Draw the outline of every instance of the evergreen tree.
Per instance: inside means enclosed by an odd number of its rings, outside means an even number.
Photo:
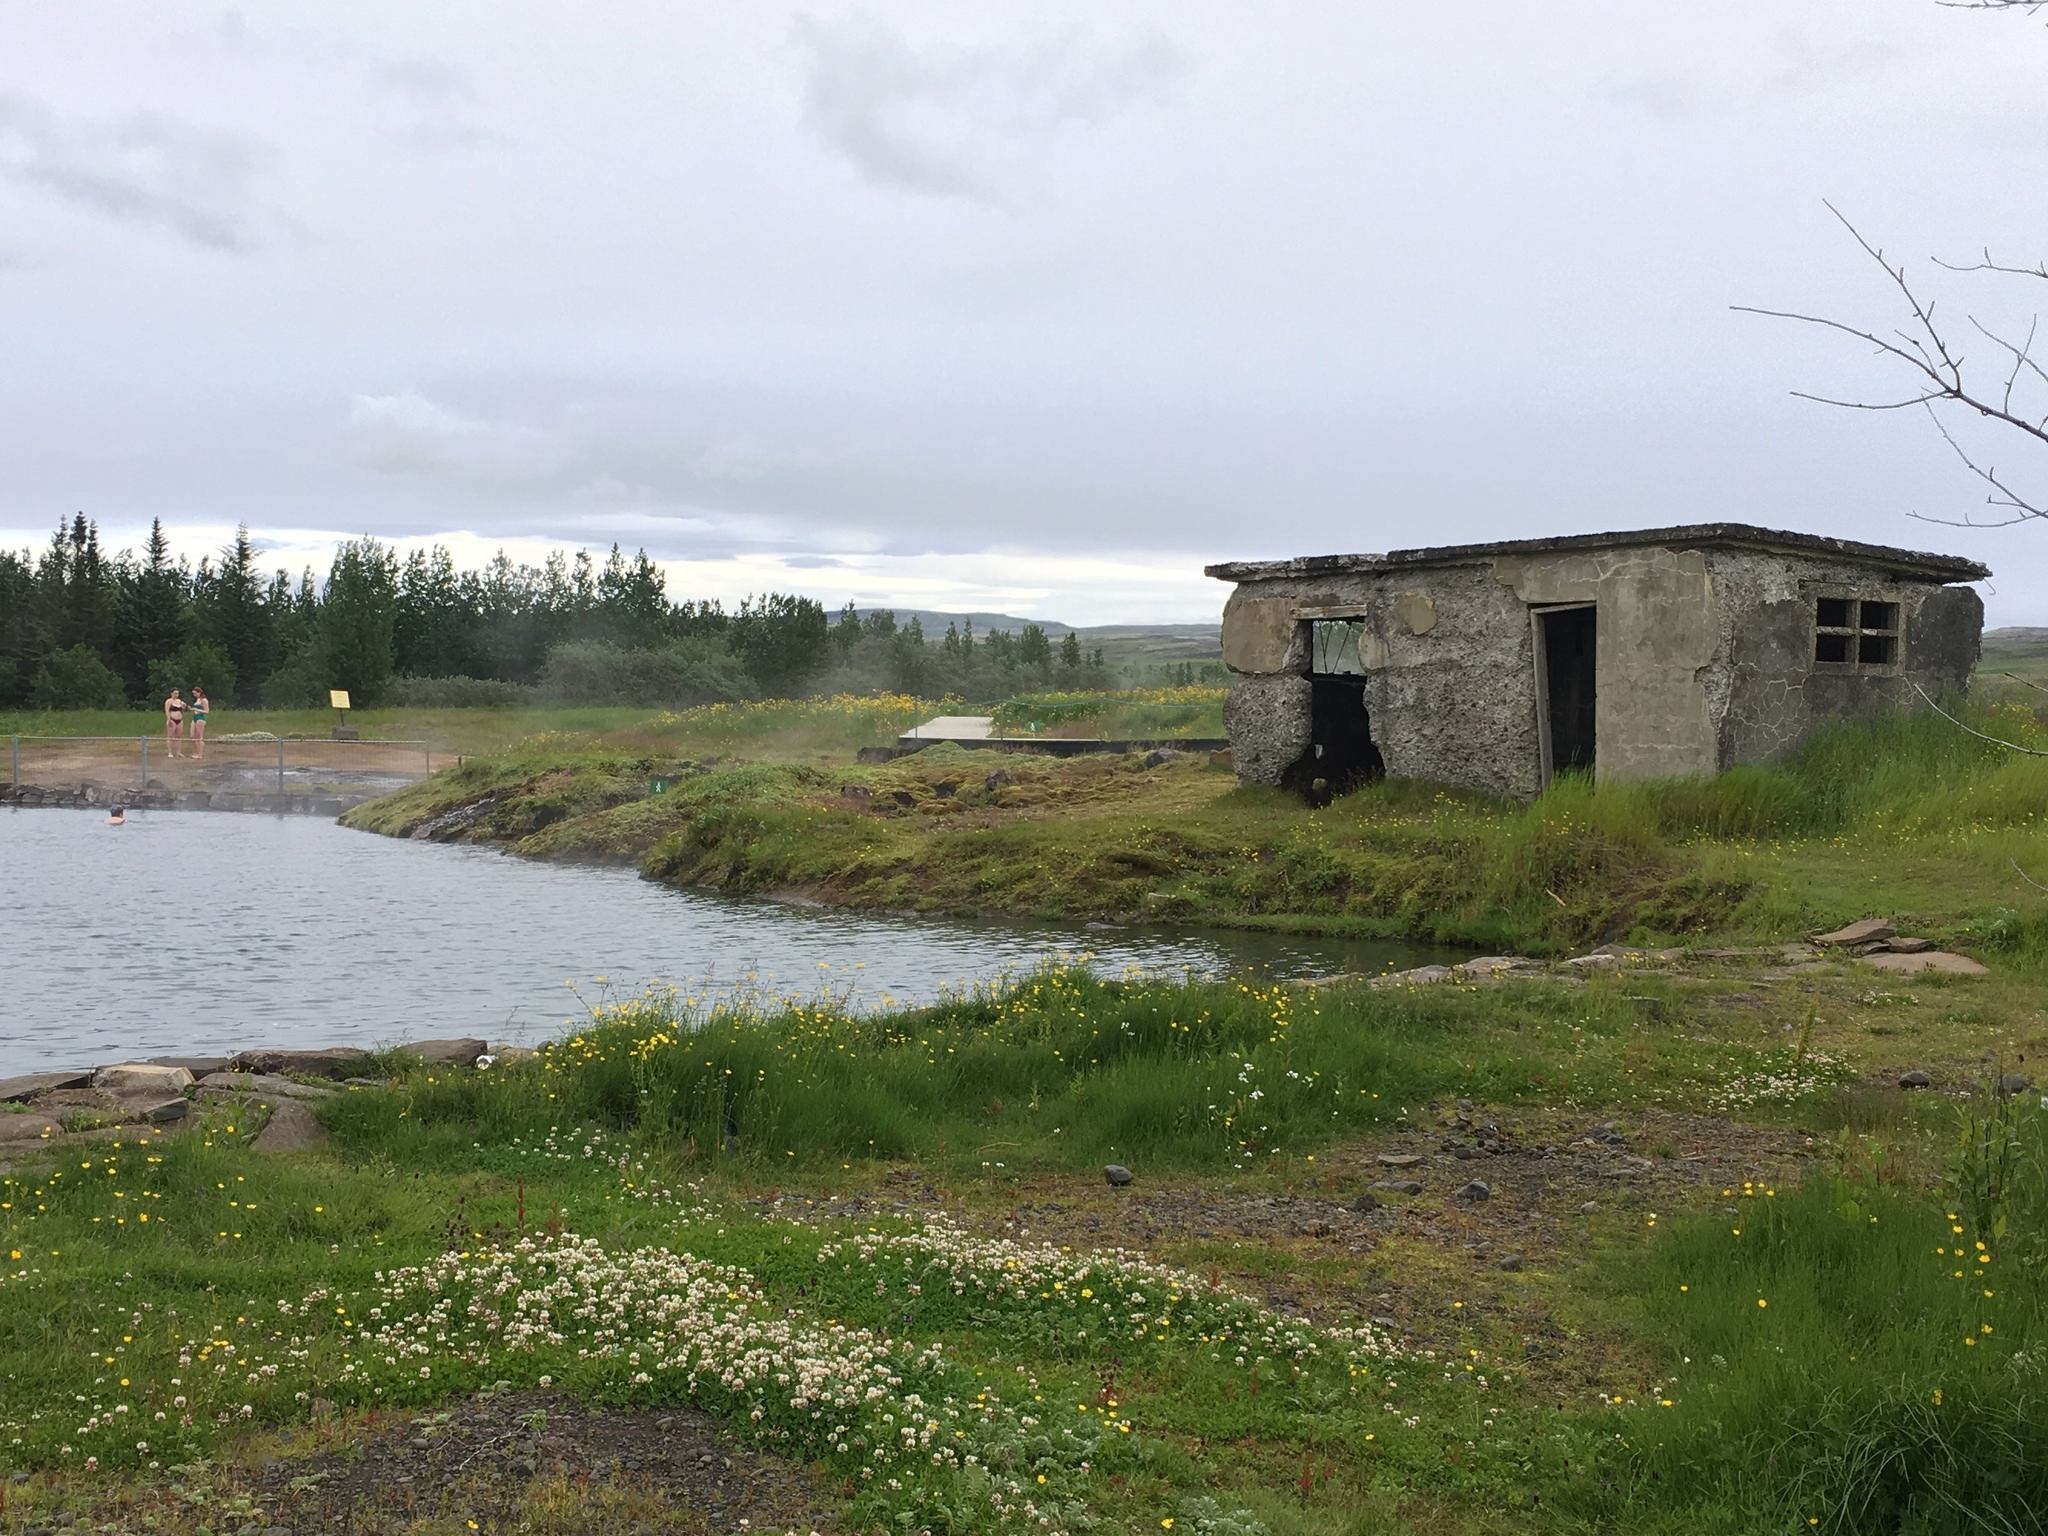
[[[114,661],[130,700],[149,704],[148,673],[150,664],[177,651],[186,639],[186,594],[181,570],[172,562],[169,541],[159,518],[154,520],[139,564],[124,567],[118,582],[120,596],[115,632]]]
[[[1018,657],[1020,664],[1027,666],[1049,667],[1052,660],[1052,652],[1049,639],[1042,627],[1035,623],[1026,623],[1018,640]]]
[[[1060,660],[1062,667],[1069,671],[1078,671],[1083,663],[1083,654],[1077,631],[1069,630],[1063,638],[1060,647]]]
[[[247,708],[260,703],[262,685],[273,665],[272,615],[264,602],[265,585],[256,564],[256,553],[247,524],[239,524],[232,544],[222,549],[220,567],[210,573],[199,594],[196,613],[198,637],[218,647],[233,667],[235,679],[234,703]]]
[[[380,542],[367,536],[342,543],[338,548],[320,604],[319,654],[329,688],[348,689],[356,706],[372,702],[393,673],[393,639],[398,603],[399,570],[394,554]]]

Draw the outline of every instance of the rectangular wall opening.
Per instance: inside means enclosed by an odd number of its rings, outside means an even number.
[[[1283,782],[1313,804],[1323,804],[1333,797],[1384,776],[1384,760],[1372,738],[1362,643],[1367,630],[1363,619],[1312,620],[1309,625],[1310,746],[1285,774]]]
[[[1557,773],[1594,770],[1596,759],[1597,679],[1596,675],[1597,609],[1591,604],[1539,610],[1535,612],[1539,706],[1545,783]]]

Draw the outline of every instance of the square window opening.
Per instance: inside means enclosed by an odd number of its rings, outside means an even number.
[[[1889,634],[1864,633],[1859,638],[1857,657],[1859,664],[1870,666],[1890,666],[1897,658],[1897,636]]]
[[[1816,621],[1819,626],[1829,628],[1851,628],[1853,624],[1851,600],[1844,598],[1832,598],[1822,597],[1817,600]]]
[[[1892,602],[1864,600],[1860,603],[1859,626],[1863,631],[1875,631],[1896,632],[1898,628],[1899,605]]]
[[[1850,635],[1821,633],[1816,636],[1815,660],[1824,663],[1847,663],[1850,659]]]

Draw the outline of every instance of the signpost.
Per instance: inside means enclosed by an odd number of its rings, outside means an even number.
[[[359,740],[359,731],[347,723],[347,715],[351,707],[349,693],[345,690],[330,690],[330,705],[337,710],[337,723],[331,735],[334,740]]]

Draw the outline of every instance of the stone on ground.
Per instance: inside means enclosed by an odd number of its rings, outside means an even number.
[[[239,1052],[229,1063],[229,1068],[264,1074],[309,1076],[342,1079],[365,1073],[373,1066],[370,1054],[357,1048],[336,1047],[310,1050],[258,1048]]]
[[[1456,1192],[1457,1198],[1474,1203],[1486,1201],[1490,1198],[1490,1187],[1483,1181],[1474,1179],[1463,1186]]]
[[[279,1076],[247,1072],[223,1072],[211,1073],[199,1082],[199,1090],[206,1094],[249,1093],[287,1098],[316,1099],[331,1096],[339,1090],[324,1085],[303,1083]]]
[[[104,1092],[120,1095],[152,1095],[159,1098],[182,1093],[194,1084],[191,1072],[180,1066],[163,1066],[144,1063],[126,1063],[99,1068],[92,1078],[92,1086]]]
[[[1931,1075],[1921,1069],[1914,1069],[1903,1073],[1898,1078],[1898,1086],[1903,1089],[1918,1089],[1932,1087]]]
[[[2032,1087],[2032,1079],[2018,1074],[2007,1073],[2000,1076],[1997,1083],[1998,1092],[2003,1096],[2011,1097],[2024,1092]]]
[[[273,1105],[269,1119],[251,1143],[253,1150],[264,1152],[290,1152],[317,1145],[327,1140],[327,1132],[307,1105],[295,1099],[280,1099]]]
[[[4,1078],[0,1078],[0,1102],[23,1102],[49,1092],[85,1087],[91,1082],[93,1073],[89,1070],[74,1071],[45,1071]]]
[[[166,1124],[185,1118],[191,1110],[191,1101],[181,1094],[165,1098],[135,1100],[129,1112],[129,1119],[137,1123]]]
[[[1372,1187],[1394,1193],[1408,1195],[1417,1195],[1423,1192],[1424,1186],[1420,1181],[1409,1179],[1392,1179],[1377,1181]]]
[[[473,1066],[478,1058],[488,1052],[488,1043],[481,1038],[433,1039],[406,1043],[398,1047],[400,1051],[433,1063],[457,1066]]]
[[[1131,1170],[1121,1164],[1111,1164],[1104,1167],[1103,1172],[1106,1182],[1113,1187],[1124,1187],[1134,1182],[1134,1175]]]
[[[1407,1168],[1419,1165],[1425,1161],[1424,1157],[1418,1154],[1398,1153],[1382,1153],[1377,1155],[1376,1162],[1382,1166],[1392,1168]]]
[[[56,1119],[47,1115],[32,1113],[10,1113],[0,1116],[0,1144],[42,1141],[52,1139],[62,1134],[62,1127]]]
[[[227,1068],[229,1058],[221,1055],[200,1056],[178,1055],[160,1055],[145,1059],[151,1065],[184,1067],[197,1079]]]
[[[1867,918],[1849,924],[1832,932],[1813,936],[1812,943],[1824,947],[1849,947],[1888,940],[1896,935],[1896,926],[1888,920]]]
[[[1860,956],[1861,963],[1893,973],[1912,974],[1927,972],[1956,975],[1988,975],[1988,968],[1974,959],[1945,951],[1931,950],[1926,952],[1905,954],[1878,952]]]

